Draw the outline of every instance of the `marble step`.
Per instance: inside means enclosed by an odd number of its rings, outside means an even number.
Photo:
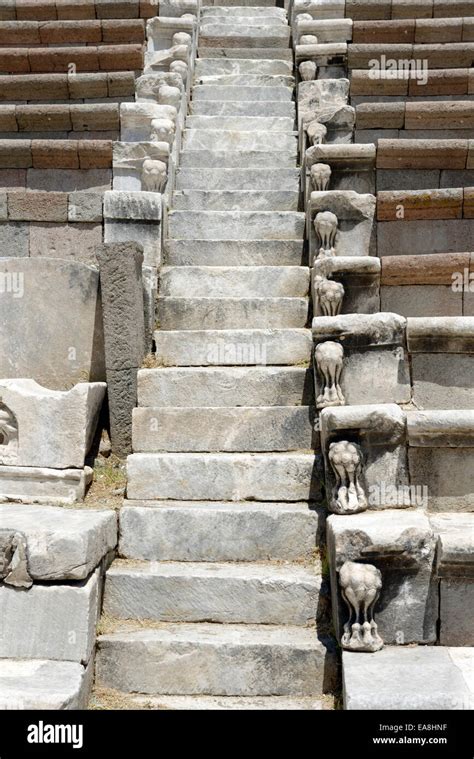
[[[294,76],[253,74],[231,74],[225,75],[219,74],[217,75],[210,75],[195,77],[195,86],[200,85],[231,86],[272,87],[270,88],[285,87],[294,87],[295,83]]]
[[[177,172],[176,179],[176,190],[198,190],[224,192],[245,191],[252,192],[267,192],[282,191],[299,191],[299,185],[301,173],[299,169],[293,167],[289,168],[237,168],[233,169],[227,168],[221,168],[205,169],[180,167]]]
[[[318,568],[288,565],[248,563],[136,562],[116,560],[108,570],[106,576],[103,611],[106,616],[116,619],[147,620],[166,622],[209,622],[239,624],[307,625],[315,622],[319,596],[323,592],[321,575],[316,572]]]
[[[297,160],[297,150],[295,149],[274,151],[268,150],[225,150],[199,149],[193,150],[187,149],[180,153],[180,166],[186,168],[200,167],[201,169],[224,168],[292,168],[296,166]]]
[[[304,251],[302,238],[292,240],[254,240],[250,241],[226,240],[168,240],[166,244],[166,260],[169,265],[177,265],[218,266],[224,264],[228,266],[240,266],[251,265],[256,266],[277,265],[281,266],[290,265],[307,265],[307,255]]]
[[[229,116],[276,117],[283,117],[295,119],[296,115],[295,102],[288,100],[283,101],[273,100],[263,100],[258,102],[244,99],[232,101],[204,100],[191,101],[189,108],[191,114],[196,115],[219,116]],[[274,88],[267,88],[271,94]]]
[[[250,27],[257,26],[255,27],[270,26],[287,27],[288,23],[286,15],[276,15],[268,13],[255,15],[249,14],[245,8],[241,8],[239,12],[231,15],[226,15],[215,13],[202,13],[200,19],[200,27],[202,31],[207,25],[221,25],[238,27],[239,26]]]
[[[266,101],[291,103],[293,99],[294,91],[293,87],[289,87],[279,86],[275,87],[243,85],[212,85],[198,84],[193,86],[192,93],[192,99],[194,103],[201,101],[216,101],[220,103],[227,101],[236,101],[259,102]]]
[[[321,641],[313,629],[296,626],[220,625],[209,623],[179,624],[167,623],[145,629],[125,623],[119,623],[114,631],[100,636],[98,645],[96,683],[97,687],[107,687],[126,692],[177,695],[204,695],[253,696],[261,695],[304,696],[319,695],[327,688],[335,685],[337,663],[334,645],[331,640]]]
[[[234,58],[228,59],[221,57],[216,58],[197,58],[194,71],[196,77],[209,76],[250,75],[267,76],[278,75],[293,76],[294,72],[294,67],[292,61],[265,59],[242,59]]]
[[[172,501],[134,501],[126,500],[121,510],[121,523],[119,552],[122,557],[130,559],[189,562],[254,561],[281,560],[290,561],[311,559],[324,528],[321,513],[306,503],[279,503]]]
[[[283,19],[287,20],[287,14],[285,9],[274,6],[274,1],[267,0],[267,2],[263,1],[257,6],[253,0],[249,0],[248,5],[244,2],[234,4],[231,2],[217,6],[203,6],[201,9],[201,19],[211,16],[218,16],[223,19],[244,15],[248,17],[271,17]]]
[[[258,453],[134,453],[127,457],[127,497],[133,499],[156,500],[193,500],[240,501],[244,500],[269,501],[290,501],[317,500],[321,499],[321,485],[320,472],[315,473],[316,457],[314,452]]]
[[[160,329],[180,330],[193,329],[198,325],[205,329],[225,329],[240,328],[244,329],[301,328],[307,326],[309,305],[308,299],[304,297],[276,298],[218,298],[214,297],[196,298],[178,298],[165,296],[157,298],[157,318]]]
[[[298,211],[300,196],[299,191],[284,190],[280,191],[257,191],[239,190],[234,192],[191,190],[174,191],[172,205],[174,210],[231,211]]]
[[[85,668],[81,664],[67,661],[57,661],[41,659],[11,659],[1,658],[0,663],[0,709],[25,711],[34,710],[79,710],[87,707],[91,682],[91,678]]]
[[[153,453],[161,451],[176,452],[278,452],[304,450],[319,448],[319,433],[314,431],[314,409],[306,406],[264,407],[167,408],[133,408],[133,452]]]
[[[307,329],[243,330],[229,329],[231,330],[191,330],[173,331],[157,330],[154,334],[156,360],[164,366],[198,366],[215,365],[234,366],[257,365],[294,365],[310,361],[312,346],[311,330]]]
[[[146,369],[139,370],[137,375],[138,391],[138,405],[142,407],[160,407],[259,406],[286,406],[309,405],[314,401],[313,394],[312,370],[304,367],[285,367],[257,366],[255,367],[189,367]]]
[[[160,271],[159,292],[160,296],[169,296],[181,298],[189,297],[194,298],[207,297],[228,298],[300,297],[308,295],[309,286],[309,269],[305,267],[175,267],[165,266]]]
[[[291,151],[296,158],[298,145],[297,140],[297,133],[274,132],[270,134],[265,131],[218,130],[192,129],[186,128],[183,134],[182,152],[199,150],[214,151],[264,151],[273,149],[277,151]]]
[[[293,50],[287,46],[281,47],[236,47],[230,46],[224,41],[220,47],[213,47],[205,46],[199,47],[199,59],[209,58],[214,59],[220,57],[230,59],[263,60],[263,59],[272,60],[284,61],[293,63]]]
[[[232,23],[214,23],[210,21],[200,26],[199,41],[199,52],[203,47],[212,48],[228,46],[232,48],[271,48],[288,47],[290,39],[290,26],[281,24],[272,24],[268,26],[263,22],[246,26],[239,23],[239,17]]]
[[[274,240],[290,240],[298,238],[303,239],[305,224],[305,214],[300,212],[283,211],[267,212],[244,212],[238,211],[230,212],[208,211],[170,211],[168,217],[169,235],[171,239],[203,240],[223,239],[240,241],[265,239]]]
[[[238,116],[231,117],[227,116],[201,116],[191,115],[186,118],[186,128],[194,130],[224,130],[249,132],[253,131],[260,132],[293,132],[295,123],[293,118],[289,117],[270,117]]]
[[[227,710],[246,710],[296,711],[303,710],[321,710],[330,709],[329,702],[327,698],[308,697],[261,696],[253,697],[239,696],[235,697],[225,696],[182,696],[126,694],[120,694],[121,702],[125,704],[124,709],[171,710],[199,711],[210,710],[214,711]],[[104,701],[104,690],[98,696],[94,696],[94,701],[105,709],[110,708],[106,699]],[[113,707],[117,709],[117,694],[114,690],[110,691]]]

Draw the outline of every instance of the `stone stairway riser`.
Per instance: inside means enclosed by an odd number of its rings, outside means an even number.
[[[309,287],[309,270],[305,267],[274,267],[163,267],[160,272],[159,295],[178,298],[184,298],[192,294],[193,298],[207,297],[251,298],[304,297],[308,295]]]
[[[198,326],[204,329],[225,329],[240,328],[244,329],[299,328],[307,327],[309,307],[308,298],[211,298],[185,298],[159,297],[157,301],[157,318],[161,329],[179,330],[194,329]]]

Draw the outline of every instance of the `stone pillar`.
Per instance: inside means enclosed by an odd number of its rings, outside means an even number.
[[[142,274],[143,254],[141,246],[135,243],[114,243],[102,245],[97,254],[100,270],[100,279],[103,309],[105,348],[105,357],[112,449],[117,455],[124,456],[132,451],[132,410],[137,404],[137,372],[141,365],[146,350]]]

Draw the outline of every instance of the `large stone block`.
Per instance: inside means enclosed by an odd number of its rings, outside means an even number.
[[[91,265],[97,265],[96,249],[102,242],[102,223],[71,223],[67,224],[45,223],[30,223],[30,257],[52,258],[56,259],[59,255],[63,259],[69,259]]]
[[[137,453],[128,457],[127,464],[128,477],[127,496],[132,499],[196,500],[237,501],[247,500],[270,501],[288,501],[317,500],[321,496],[320,461],[313,453],[272,453],[262,454],[228,453],[207,454],[193,453],[175,453],[167,454]]]
[[[160,295],[186,298],[191,295],[195,298],[206,297],[253,298],[301,297],[308,295],[309,279],[309,270],[305,267],[223,267],[163,267],[160,272]]]
[[[9,501],[24,503],[67,504],[83,500],[87,487],[92,480],[93,472],[91,468],[87,466],[82,469],[60,469],[32,467],[21,467],[5,465],[0,467],[0,502]]]
[[[280,191],[287,190],[298,191],[299,177],[300,173],[298,169],[292,168],[275,169],[269,168],[226,169],[218,168],[204,170],[196,168],[181,168],[177,171],[177,190],[200,190],[225,192],[230,191],[271,191],[278,187]]]
[[[47,387],[55,389],[66,389],[78,382],[104,380],[104,350],[101,309],[98,291],[98,272],[82,263],[51,259],[11,258],[2,260],[0,267],[0,277],[3,295],[0,300],[1,321],[6,327],[0,338],[0,375],[4,378],[30,378]]]
[[[334,625],[338,639],[342,637],[343,625],[347,621],[348,611],[340,593],[339,572],[345,561],[374,564],[382,572],[382,589],[375,607],[375,619],[380,635],[386,644],[435,643],[437,636],[436,626],[438,617],[437,598],[437,585],[435,575],[435,555],[436,539],[426,515],[415,511],[402,513],[398,510],[389,510],[378,514],[367,512],[354,515],[331,515],[327,523],[328,552],[331,564],[331,581]]]
[[[29,467],[46,467],[62,469],[70,467],[82,468],[93,439],[99,414],[106,388],[105,383],[79,383],[68,391],[53,391],[42,387],[33,380],[24,379],[10,380],[0,380],[1,412],[0,431],[3,437],[0,447],[0,464]]]
[[[237,328],[242,329],[305,328],[308,318],[308,299],[304,297],[231,298],[227,297],[177,298],[164,296],[157,300],[157,315],[160,328],[167,330],[193,330],[196,325],[212,330]]]
[[[100,586],[98,570],[87,581],[70,585],[33,585],[28,591],[21,591],[4,585],[0,585],[0,606],[1,612],[0,633],[0,658],[29,659],[46,659],[87,663],[92,653],[95,642],[95,629],[97,621]]]
[[[90,690],[90,677],[87,670],[80,664],[67,661],[61,661],[21,659],[0,659],[0,710],[71,710],[86,709]]]
[[[325,520],[322,508],[315,508],[313,504],[301,503],[175,502],[126,501],[121,513],[119,555],[129,559],[171,561],[240,561],[293,560],[311,557],[323,537]]]
[[[344,349],[343,369],[340,384],[347,406],[371,403],[408,403],[411,398],[411,389],[409,367],[405,344],[406,320],[394,313],[366,314],[351,314],[339,316],[323,316],[313,319],[312,328],[313,338],[316,346],[327,341],[337,341]],[[316,361],[315,374],[316,396],[322,392],[322,385]]]
[[[343,673],[344,705],[346,710],[416,710],[471,710],[474,706],[474,689],[472,685],[472,672],[474,664],[474,649],[466,649],[426,646],[413,647],[391,646],[371,655],[345,651],[343,655]]]
[[[241,266],[245,265],[260,266],[270,265],[293,266],[307,265],[307,256],[305,252],[302,238],[291,240],[167,240],[166,260],[169,265],[221,266],[224,260],[227,266]]]
[[[290,212],[214,212],[170,211],[169,216],[169,236],[176,239],[196,239],[259,240],[270,239],[281,240],[303,238],[305,221],[304,213]]]
[[[274,626],[195,624],[183,624],[164,624],[155,629],[120,631],[101,636],[97,661],[97,684],[102,687],[109,687],[128,692],[183,694],[246,695],[313,695],[335,686],[335,653],[330,642],[318,640],[314,630],[291,626],[279,627]]]

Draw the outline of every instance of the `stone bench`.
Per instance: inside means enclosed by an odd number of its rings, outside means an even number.
[[[426,61],[426,67],[430,69],[443,68],[468,68],[473,65],[474,57],[474,42],[458,42],[460,43],[404,44],[348,44],[347,59],[349,69],[361,69],[374,68],[373,61],[378,61],[383,69],[388,61],[411,60]]]
[[[17,47],[77,45],[119,44],[143,43],[145,38],[145,19],[110,19],[104,20],[63,21],[52,21],[48,22],[32,21],[0,21],[0,47]]]
[[[157,4],[152,0],[0,0],[0,20],[16,20],[20,21],[31,20],[45,21],[52,20],[80,20],[122,18],[128,19],[133,18],[148,18],[157,14]]]
[[[397,20],[362,21],[356,19],[353,23],[352,42],[356,44],[392,44],[407,43],[420,44],[443,43],[473,42],[474,37],[474,19],[467,17],[444,19],[427,19],[417,18]]]
[[[5,74],[44,73],[71,73],[71,71],[85,72],[139,70],[143,68],[143,52],[142,45],[131,45],[108,45],[76,47],[69,46],[63,47],[0,48],[0,73]]]
[[[474,7],[472,0],[345,0],[344,7],[345,15],[355,20],[374,20],[439,18],[454,17],[473,15]]]
[[[373,142],[380,138],[388,137],[402,139],[431,139],[463,137],[471,137],[474,124],[474,103],[470,101],[451,101],[418,102],[362,103],[356,106],[355,137],[356,142]]]
[[[135,88],[135,77],[133,71],[79,73],[73,76],[66,74],[36,74],[0,75],[0,99],[1,103],[24,101],[28,102],[45,101],[52,103],[73,100],[88,102],[101,101],[108,99],[112,101],[134,100]]]
[[[421,85],[416,72],[412,73],[407,72],[407,76],[395,78],[374,78],[368,69],[354,69],[351,73],[350,95],[352,104],[357,105],[365,99],[388,101],[392,99],[419,98],[427,98],[458,99],[474,95],[474,71],[469,68],[458,68],[450,69],[426,69],[426,78]]]
[[[120,131],[119,105],[115,103],[109,104],[73,104],[37,105],[33,104],[23,105],[0,105],[0,133],[9,137],[28,137],[27,133],[38,133],[39,137],[45,136],[57,139],[83,139],[93,133],[100,133],[100,139],[117,139]]]

